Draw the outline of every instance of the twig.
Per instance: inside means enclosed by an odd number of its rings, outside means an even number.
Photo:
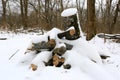
[[[18,49],[15,53],[10,56],[9,60],[20,50]]]

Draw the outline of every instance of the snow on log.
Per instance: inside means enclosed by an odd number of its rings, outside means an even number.
[[[70,9],[65,9],[61,14],[62,17],[66,17],[71,16],[77,13],[77,9],[75,8],[68,8]]]
[[[42,40],[41,42],[35,43],[37,45],[34,45],[34,49],[33,49],[35,52],[39,50],[41,51],[38,54],[34,53],[34,55],[36,55],[32,60],[30,63],[30,68],[34,71],[39,69],[43,69],[44,67],[49,66],[62,67],[66,69],[70,69],[72,67],[78,66],[82,66],[82,59],[87,59],[94,63],[99,64],[103,63],[102,62],[101,58],[99,54],[92,45],[88,44],[84,39],[80,38],[76,40],[72,40],[71,42],[71,40],[59,39],[57,35],[58,34],[58,30],[56,29],[55,28],[53,32],[53,30],[48,32],[48,33],[45,33],[48,34],[49,33],[49,35],[47,35],[43,36],[48,38],[45,38],[49,40]],[[43,44],[49,44],[47,43],[52,44],[50,43],[55,43],[54,48],[53,46],[51,50],[47,50],[48,49],[48,46]],[[51,41],[51,35],[53,40],[54,37],[54,41],[51,42],[50,39]],[[46,50],[42,50],[43,48],[42,46],[44,46],[44,49],[46,49]],[[81,61],[81,63],[80,63],[77,61]],[[41,38],[43,38],[42,36]],[[26,53],[25,55],[27,55]]]

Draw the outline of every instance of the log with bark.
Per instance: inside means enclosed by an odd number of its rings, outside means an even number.
[[[54,48],[56,47],[56,43],[55,39],[50,39],[50,37],[48,37],[48,41],[46,42],[47,41],[42,41],[38,43],[33,43],[33,45],[31,49],[28,50],[32,50],[37,52],[36,53],[40,52],[44,50],[46,51],[46,50],[51,52],[52,56],[48,61],[48,62],[43,61],[43,62],[45,65],[46,66],[53,66],[60,67],[64,64],[65,60],[65,59],[66,58],[62,57],[63,53],[64,55],[67,50],[71,50],[73,47],[74,46],[66,43],[65,44],[64,42],[65,46],[62,46],[58,48]],[[37,65],[35,64],[31,64],[31,66],[30,66],[33,71],[37,70]],[[63,68],[68,69],[72,68],[71,67],[70,65],[64,65]]]
[[[110,39],[120,39],[120,34],[98,34],[97,36],[101,38]]]
[[[7,40],[7,38],[0,38],[0,40]]]
[[[48,35],[48,41],[46,42],[47,41],[42,41],[38,43],[32,43],[32,47],[27,49],[33,51],[35,50],[37,54],[38,53],[42,51],[46,51],[44,50],[49,51],[50,51],[54,49],[56,45],[56,43],[55,39],[50,39]]]
[[[44,62],[46,66],[53,66],[60,67],[64,64],[65,60],[65,58],[61,56],[64,54],[65,54],[66,50],[67,49],[63,46],[59,47],[61,48],[55,48],[52,52],[52,57],[48,62]]]

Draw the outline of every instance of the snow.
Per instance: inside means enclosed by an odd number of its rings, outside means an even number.
[[[104,39],[96,37],[95,37],[90,41],[88,42],[81,38],[77,40],[73,40],[71,41],[63,39],[58,39],[57,34],[57,33],[62,32],[62,31],[56,28],[53,28],[53,29],[47,32],[43,35],[39,35],[23,34],[3,33],[0,34],[1,39],[3,37],[8,39],[6,40],[0,40],[0,56],[1,54],[0,61],[0,65],[1,63],[0,70],[0,79],[3,80],[36,80],[40,79],[41,80],[74,80],[120,80],[120,44],[118,43],[113,42],[109,40],[108,39],[106,43],[104,43]],[[47,41],[47,37],[49,36],[53,39],[56,39],[57,43],[56,47],[65,46],[63,42],[74,45],[72,50],[67,50],[67,52],[62,56],[65,57],[65,63],[63,64],[70,64],[72,68],[68,69],[64,69],[63,66],[59,67],[52,66],[48,66],[46,67],[43,62],[43,61],[47,61],[46,62],[50,59],[51,55],[51,51],[43,51],[38,54],[35,54],[35,51],[28,51],[27,50],[27,48],[31,47],[33,42],[36,43],[40,42],[44,40]],[[37,65],[38,67],[39,68],[35,71],[32,71],[30,67],[30,63],[31,65],[32,63]],[[101,54],[110,56],[110,58],[104,59],[106,60],[101,59],[99,55],[101,55]],[[11,57],[14,53],[15,55],[12,57]],[[25,53],[26,51],[28,52],[26,53]]]
[[[66,17],[71,16],[77,13],[77,9],[75,8],[68,8],[70,9],[65,9],[61,14],[62,17]]]

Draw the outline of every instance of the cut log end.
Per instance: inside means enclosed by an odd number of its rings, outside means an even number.
[[[33,64],[31,64],[30,68],[34,71],[36,71],[38,67],[37,65]]]

